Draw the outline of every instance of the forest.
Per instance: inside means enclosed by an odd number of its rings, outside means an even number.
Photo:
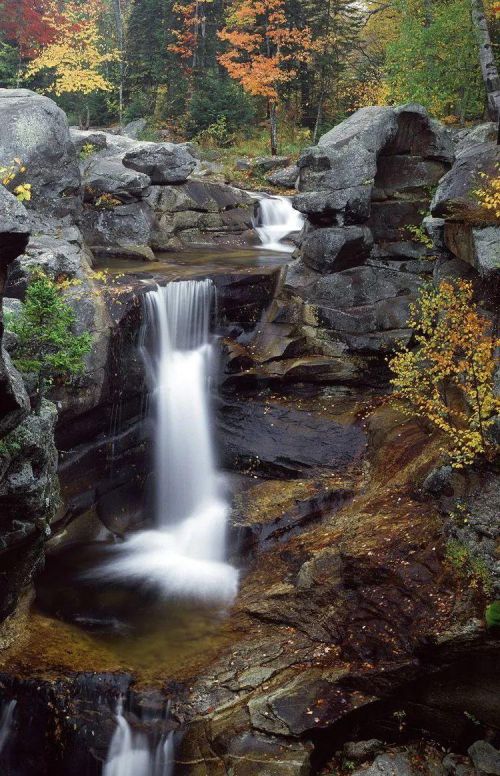
[[[2,0],[0,7],[0,86],[26,87],[49,94],[68,114],[70,122],[84,127],[122,125],[139,118],[147,119],[142,139],[197,140],[202,146],[226,148],[240,145],[257,153],[270,146],[273,153],[292,151],[316,141],[323,132],[363,106],[418,102],[448,125],[463,125],[487,115],[487,88],[498,100],[498,83],[487,75],[490,64],[481,55],[489,34],[495,51],[499,35],[498,2],[473,0],[85,0]]]

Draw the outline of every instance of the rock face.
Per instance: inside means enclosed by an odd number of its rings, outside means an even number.
[[[104,248],[109,256],[111,251],[118,255],[123,251],[148,259],[154,259],[152,251],[171,251],[193,246],[233,246],[245,243],[251,235],[254,200],[246,193],[223,184],[188,179],[198,165],[188,144],[139,142],[129,137],[100,132],[83,132],[72,128],[71,135],[82,157],[80,164],[84,188],[85,205],[80,220],[81,227],[87,243],[100,254]]]
[[[16,158],[20,159],[26,168],[25,179],[32,185],[32,199],[28,207],[52,214],[59,217],[69,213],[74,213],[78,207],[80,192],[80,177],[75,149],[71,141],[66,117],[63,111],[50,99],[25,89],[0,89],[0,163],[8,165]]]
[[[456,161],[452,168],[441,180],[431,203],[432,216],[446,219],[443,229],[442,240],[447,250],[461,261],[473,267],[482,279],[491,297],[495,298],[498,293],[498,271],[500,267],[500,228],[489,212],[481,209],[475,191],[487,187],[489,178],[497,177],[500,160],[500,151],[490,125],[484,125],[465,134],[458,144]]]
[[[305,150],[298,162],[300,173],[294,205],[308,217],[298,250],[299,259],[289,270],[285,286],[296,299],[297,312],[303,323],[302,333],[306,341],[301,354],[333,356],[342,342],[350,352],[363,359],[367,370],[373,366],[372,357],[390,350],[397,341],[408,339],[410,334],[406,326],[410,305],[418,293],[422,278],[432,273],[433,265],[428,259],[434,254],[422,236],[422,213],[429,207],[430,191],[447,171],[453,159],[453,144],[446,130],[430,118],[420,105],[407,105],[396,108],[363,108],[319,139],[317,146]],[[291,316],[288,298],[288,312],[280,311],[274,321],[281,324]]]
[[[43,546],[50,532],[49,524],[58,506],[57,454],[54,444],[54,430],[57,414],[53,404],[46,402],[38,416],[30,412],[30,402],[21,376],[14,367],[3,345],[3,326],[0,319],[0,621],[4,619],[14,611],[20,598],[28,589],[43,560]],[[28,241],[30,227],[27,211],[3,186],[0,190],[0,249],[2,254],[0,276],[0,302],[3,294],[5,277],[9,265],[25,248]]]
[[[136,170],[149,176],[152,184],[161,185],[184,183],[196,165],[196,161],[185,147],[169,143],[141,143],[135,148],[124,154],[123,161],[123,166]]]

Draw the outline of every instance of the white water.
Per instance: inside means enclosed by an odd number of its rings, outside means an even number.
[[[271,196],[259,199],[259,218],[254,227],[264,248],[275,251],[292,253],[295,246],[282,242],[287,236],[302,229],[304,221],[303,215],[293,208],[290,198],[279,196]]]
[[[145,734],[139,731],[133,731],[123,714],[122,702],[120,701],[117,711],[117,726],[112,738],[103,770],[103,776],[171,776],[173,772],[174,745],[172,732],[163,737],[155,748],[151,746]]]
[[[16,700],[12,700],[4,706],[0,719],[0,753],[1,753],[7,741],[10,734],[15,706],[16,706]]]
[[[209,329],[215,291],[212,282],[190,280],[168,284],[146,294],[144,323],[141,348],[151,393],[155,456],[155,529],[134,534],[113,549],[114,557],[92,573],[93,578],[134,580],[157,588],[167,597],[189,597],[212,601],[231,602],[237,591],[238,575],[236,570],[225,562],[225,542],[228,505],[220,492],[220,481],[214,461],[208,393],[208,383],[214,354]]]

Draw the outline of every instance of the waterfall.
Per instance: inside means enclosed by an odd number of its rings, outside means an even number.
[[[117,712],[117,726],[110,743],[106,761],[103,768],[102,776],[173,776],[173,758],[174,754],[173,733],[169,733],[162,737],[156,746],[152,746],[143,732],[133,731],[123,714],[122,700],[119,701]]]
[[[304,221],[303,215],[293,208],[291,199],[283,196],[270,196],[259,199],[259,216],[254,227],[264,248],[271,250],[292,253],[295,246],[281,242],[291,233],[301,231]]]
[[[16,704],[16,700],[12,700],[3,707],[0,719],[0,753],[2,752],[9,737],[11,729],[14,711]]]
[[[209,329],[215,298],[215,288],[210,280],[189,280],[158,287],[145,295],[145,313],[140,346],[150,390],[154,444],[154,478],[155,484],[154,529],[135,533],[113,548],[113,558],[92,572],[93,578],[134,580],[157,588],[167,597],[177,596],[228,602],[237,594],[238,571],[225,562],[226,526],[229,505],[220,493],[220,479],[215,465],[212,439],[208,386],[214,351]]]

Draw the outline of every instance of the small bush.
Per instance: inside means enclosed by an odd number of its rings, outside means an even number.
[[[454,467],[459,468],[472,464],[479,454],[492,459],[497,449],[488,433],[500,408],[500,402],[494,391],[494,375],[496,367],[495,350],[500,343],[492,336],[490,322],[479,314],[473,300],[473,289],[471,283],[462,280],[454,284],[448,281],[441,282],[438,288],[428,287],[422,291],[416,304],[412,305],[408,326],[414,329],[414,347],[404,346],[388,363],[395,376],[390,380],[395,390],[394,396],[406,403],[409,413],[425,418],[447,436],[449,444],[447,452]]]
[[[90,333],[74,334],[75,314],[63,297],[60,286],[39,269],[32,274],[27,290],[25,302],[20,312],[10,323],[10,328],[18,337],[14,362],[15,366],[23,373],[37,375],[37,412],[48,388],[55,380],[68,381],[71,377],[83,373],[85,365],[85,356],[90,352],[92,339]]]

